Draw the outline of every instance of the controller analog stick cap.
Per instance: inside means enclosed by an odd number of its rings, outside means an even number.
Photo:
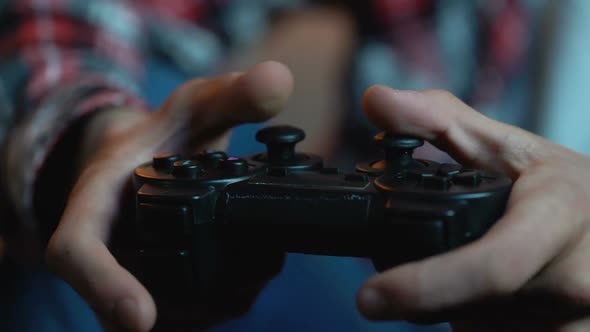
[[[301,141],[305,138],[305,132],[299,128],[283,125],[278,126],[272,126],[259,130],[256,135],[256,140],[264,144],[295,144]]]
[[[379,146],[386,149],[388,148],[409,149],[414,149],[420,147],[425,143],[422,139],[410,136],[392,135],[383,132],[378,134],[374,138],[375,143]]]
[[[384,132],[377,134],[374,138],[374,142],[385,151],[385,177],[395,177],[402,171],[411,169],[424,167],[424,165],[418,161],[414,160],[412,156],[414,149],[423,145],[424,144],[424,140],[415,137],[398,135],[392,135]]]
[[[278,126],[272,126],[259,130],[256,135],[256,140],[267,145],[267,157],[269,162],[273,163],[294,162],[296,159],[295,148],[295,144],[301,141],[305,138],[305,132],[299,128],[283,125]]]

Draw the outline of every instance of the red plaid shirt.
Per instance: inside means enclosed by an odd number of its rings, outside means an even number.
[[[85,114],[109,107],[125,105],[136,108],[145,108],[138,86],[143,74],[145,54],[156,48],[170,51],[169,56],[195,74],[206,74],[207,66],[213,66],[222,46],[219,38],[206,21],[215,12],[229,6],[231,1],[219,1],[147,0],[143,1],[107,0],[6,0],[0,6],[2,20],[0,40],[0,133],[1,152],[0,177],[2,184],[2,203],[11,206],[19,219],[31,224],[35,217],[33,209],[34,185],[40,170],[49,155],[67,129]],[[208,51],[208,57],[193,51],[199,47]]]
[[[145,57],[156,48],[184,69],[196,75],[206,75],[220,60],[228,43],[239,42],[247,37],[230,15],[225,25],[216,19],[226,14],[235,12],[235,7],[255,7],[268,13],[274,8],[271,1],[252,1],[245,5],[243,1],[219,0],[6,0],[0,2],[0,60],[0,143],[2,147],[0,162],[1,200],[15,209],[19,219],[31,223],[35,219],[32,211],[34,186],[38,172],[63,133],[84,114],[109,107],[125,105],[145,109],[137,84],[142,78]],[[367,3],[380,26],[384,40],[398,49],[408,65],[437,78],[442,72],[435,30],[432,26],[432,15],[436,2],[431,0],[375,0]],[[504,8],[490,15],[487,32],[488,54],[480,65],[496,72],[508,72],[518,65],[523,55],[526,33],[526,16],[515,0],[509,0]],[[490,92],[484,72],[480,78],[487,90],[474,93],[481,95]],[[289,1],[276,1],[283,5]]]

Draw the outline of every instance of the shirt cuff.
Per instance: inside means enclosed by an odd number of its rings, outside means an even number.
[[[100,77],[89,75],[62,85],[56,88],[39,102],[36,107],[23,118],[10,132],[1,153],[0,176],[8,203],[12,206],[17,219],[25,225],[25,229],[35,229],[37,224],[37,218],[34,207],[35,184],[41,170],[52,151],[57,145],[69,128],[82,118],[97,111],[114,107],[127,107],[131,109],[148,110],[147,106],[134,92],[123,90],[120,86],[112,84]],[[76,161],[75,156],[69,155],[70,160],[62,160],[65,168],[73,171],[74,167],[67,167],[68,163],[73,166]]]

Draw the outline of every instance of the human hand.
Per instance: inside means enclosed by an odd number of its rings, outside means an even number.
[[[479,240],[447,253],[396,267],[373,277],[358,291],[357,304],[363,315],[372,320],[407,320],[424,323],[450,320],[455,331],[550,331],[569,332],[590,330],[590,261],[587,255],[590,251],[590,157],[582,155],[518,128],[488,119],[445,91],[402,91],[376,86],[367,90],[363,102],[364,112],[374,124],[389,132],[418,136],[431,142],[463,165],[507,173],[515,182],[503,217]]]
[[[108,330],[149,331],[156,321],[156,308],[154,300],[142,285],[116,261],[109,251],[107,245],[112,224],[121,206],[121,196],[134,168],[162,150],[180,152],[196,151],[224,134],[228,129],[240,123],[265,121],[280,111],[291,93],[293,84],[290,72],[283,65],[273,62],[258,64],[246,73],[234,73],[210,79],[200,79],[189,81],[175,91],[159,111],[151,114],[120,109],[98,114],[87,132],[88,149],[85,154],[85,165],[69,197],[67,205],[60,222],[48,245],[46,256],[50,269],[74,287],[90,305]]]

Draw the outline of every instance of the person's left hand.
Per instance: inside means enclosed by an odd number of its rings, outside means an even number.
[[[393,268],[370,279],[360,291],[357,299],[359,308],[366,317],[376,320],[409,320],[419,322],[451,321],[457,332],[473,331],[556,332],[590,331],[590,204],[590,158],[521,129],[487,118],[445,91],[402,91],[381,87],[372,87],[365,93],[364,110],[371,121],[382,129],[392,133],[417,136],[429,141],[467,167],[488,169],[508,174],[514,182],[504,215],[481,239],[452,251]]]
[[[284,106],[293,86],[292,74],[283,65],[273,62],[258,64],[246,73],[233,73],[209,79],[198,79],[187,82],[174,92],[160,110],[154,113],[145,113],[134,110],[116,109],[96,115],[85,134],[86,143],[85,164],[76,184],[70,194],[67,205],[60,222],[49,242],[46,254],[50,269],[74,287],[92,307],[105,327],[112,330],[147,331],[152,329],[156,320],[156,309],[154,300],[147,291],[110,253],[107,245],[113,222],[122,204],[121,195],[135,167],[151,159],[154,154],[162,151],[188,153],[200,150],[222,136],[231,127],[246,122],[262,122],[277,114]],[[236,280],[245,277],[237,274]],[[196,311],[190,315],[199,316]],[[243,271],[247,276],[251,271]]]

